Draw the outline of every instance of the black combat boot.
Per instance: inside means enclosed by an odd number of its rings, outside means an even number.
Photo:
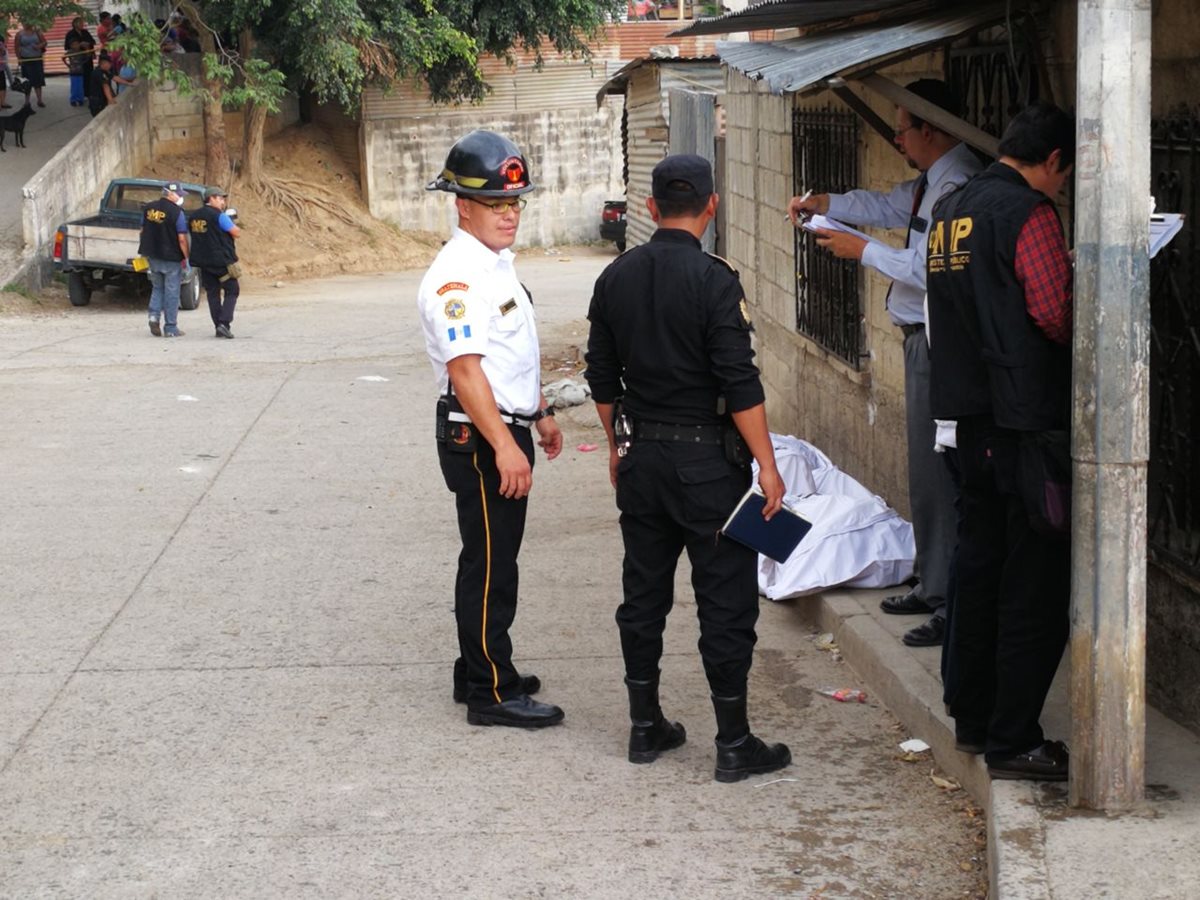
[[[712,697],[718,728],[716,743],[717,753],[715,775],[717,781],[726,783],[739,781],[751,775],[767,773],[784,768],[791,763],[791,753],[785,744],[767,744],[750,732],[747,717],[747,696],[743,695],[731,697]]]
[[[638,681],[625,678],[629,699],[631,724],[628,757],[631,763],[650,763],[655,761],[661,753],[681,746],[686,741],[686,731],[680,723],[666,720],[660,708],[658,693],[658,676],[651,680]]]

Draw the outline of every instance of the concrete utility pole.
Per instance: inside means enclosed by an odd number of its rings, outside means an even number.
[[[1078,0],[1075,324],[1074,351],[1074,478],[1071,679],[1072,732],[1069,797],[1070,805],[1117,811],[1138,805],[1144,796],[1145,701],[1146,493],[1149,434],[1149,258],[1151,0]]]

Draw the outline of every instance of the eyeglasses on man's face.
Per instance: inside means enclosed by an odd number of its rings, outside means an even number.
[[[517,198],[512,200],[493,202],[489,202],[477,199],[472,197],[471,200],[476,203],[487,208],[495,215],[502,215],[511,210],[516,212],[520,212],[526,208],[528,201],[524,198]]]

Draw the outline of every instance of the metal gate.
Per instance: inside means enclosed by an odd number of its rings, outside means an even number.
[[[861,303],[861,267],[857,262],[838,258],[817,246],[811,233],[797,227],[795,231],[796,288],[796,329],[856,369],[861,369],[864,349]],[[793,111],[794,193],[800,194],[807,190],[843,192],[859,187],[859,117],[853,112],[802,109]]]
[[[687,153],[702,156],[712,164],[716,173],[716,94],[680,88],[672,88],[669,92],[669,119],[670,125],[669,150],[671,154]],[[715,224],[709,223],[701,242],[705,252],[714,252],[716,243]]]
[[[1200,121],[1189,111],[1152,122],[1152,188],[1158,210],[1186,213],[1184,229],[1151,263],[1151,350],[1150,415],[1151,443],[1148,482],[1149,543],[1154,553],[1200,578],[1200,385],[1200,259],[1195,222],[1200,181]]]

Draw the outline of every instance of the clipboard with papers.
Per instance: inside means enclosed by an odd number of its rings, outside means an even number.
[[[874,238],[844,223],[821,214],[814,214],[801,221],[800,226],[803,230],[813,233],[821,231],[835,231],[842,232],[856,236],[868,242],[877,242]]]
[[[767,500],[756,483],[743,496],[721,529],[722,534],[779,563],[785,562],[803,538],[812,529],[813,525],[785,504],[769,521],[764,519],[762,513]]]

